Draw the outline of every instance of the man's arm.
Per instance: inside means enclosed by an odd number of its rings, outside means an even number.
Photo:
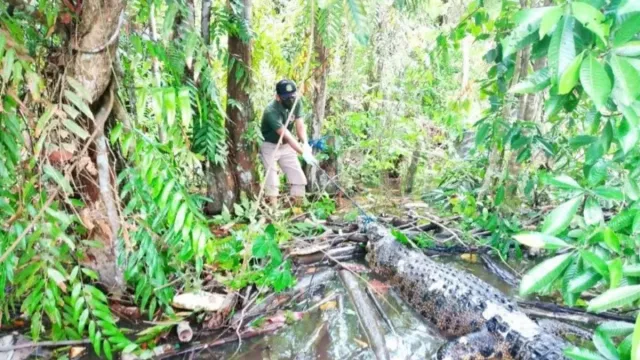
[[[297,153],[302,154],[303,150],[299,143],[295,140],[291,133],[283,126],[276,130],[277,134],[283,138],[283,143],[286,143],[290,145]],[[284,136],[283,134],[284,131]]]
[[[296,130],[299,139],[302,144],[307,144],[308,142],[305,123],[304,122],[303,118],[296,118],[295,122]]]

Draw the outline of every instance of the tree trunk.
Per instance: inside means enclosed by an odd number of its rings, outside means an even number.
[[[314,34],[315,60],[318,66],[314,72],[313,85],[313,115],[311,127],[312,131],[311,136],[312,139],[317,139],[321,137],[322,129],[325,116],[327,81],[327,77],[329,68],[328,59],[328,49],[325,45],[319,30],[315,29]],[[308,191],[313,191],[319,188],[323,188],[326,184],[320,183],[320,173],[316,167],[309,167],[307,172],[308,184]],[[324,167],[325,163],[320,165]]]
[[[207,196],[213,201],[208,203],[205,209],[208,214],[216,214],[220,213],[225,205],[229,208],[235,200],[235,180],[233,174],[229,171],[230,167],[224,162],[220,164],[215,164],[210,160],[205,161],[205,174],[207,181]],[[205,45],[209,46],[210,40],[210,19],[212,2],[209,0],[203,0],[201,10],[201,34]]]
[[[228,118],[226,122],[226,128],[229,135],[229,166],[235,177],[236,187],[235,192],[236,196],[242,192],[249,196],[256,194],[259,190],[257,186],[257,175],[255,167],[256,153],[254,142],[247,138],[248,126],[253,117],[253,109],[249,91],[252,82],[251,71],[252,49],[251,39],[244,41],[238,36],[228,36],[228,48],[229,54],[232,59],[227,76],[227,105],[226,110]],[[238,20],[243,22],[248,26],[251,20],[251,0],[242,0],[242,13]]]
[[[97,271],[100,277],[100,281],[116,292],[122,291],[124,287],[123,269],[117,264],[117,260],[122,258],[118,249],[117,239],[119,230],[118,200],[115,185],[115,173],[112,162],[109,158],[110,151],[104,130],[106,121],[112,110],[115,96],[111,88],[113,63],[125,4],[125,0],[86,0],[83,4],[83,8],[75,36],[78,40],[70,45],[77,51],[68,74],[81,83],[86,90],[94,113],[95,121],[87,120],[82,126],[90,133],[94,135],[88,139],[91,143],[81,145],[88,147],[93,170],[86,166],[74,174],[78,190],[87,206],[80,212],[91,215],[86,220],[90,221],[91,230],[89,236],[103,243],[104,248],[91,248],[86,251],[86,257],[83,262]]]
[[[411,157],[411,161],[407,173],[405,187],[405,192],[408,194],[412,193],[414,185],[415,180],[415,176],[417,172],[418,167],[420,158],[420,154],[422,151],[422,147],[420,142],[418,142],[413,152]]]

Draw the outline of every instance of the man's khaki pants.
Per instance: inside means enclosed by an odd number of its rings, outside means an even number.
[[[279,192],[279,175],[277,167],[275,163],[277,162],[285,174],[290,188],[290,195],[293,197],[303,197],[305,194],[305,187],[307,183],[306,177],[302,169],[296,153],[288,144],[281,144],[276,153],[276,144],[264,141],[261,146],[260,151],[261,158],[266,171],[268,169],[265,181],[265,195],[271,197],[277,197]]]

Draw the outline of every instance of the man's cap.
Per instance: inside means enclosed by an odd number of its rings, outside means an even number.
[[[294,82],[290,80],[280,80],[276,85],[276,93],[282,98],[287,98],[289,97],[296,92],[296,86]]]

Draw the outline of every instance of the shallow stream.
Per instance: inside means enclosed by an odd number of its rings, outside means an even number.
[[[212,349],[205,350],[193,355],[194,359],[215,359],[280,360],[288,359],[311,360],[337,359],[341,360],[362,359],[376,359],[367,344],[367,338],[360,326],[358,316],[337,274],[326,282],[307,298],[295,305],[293,311],[303,311],[333,292],[337,293],[336,299],[305,315],[302,319],[284,327],[272,334],[246,340],[240,345],[233,343]],[[431,358],[444,340],[428,327],[419,315],[403,302],[391,288],[376,297],[393,326],[393,330],[381,320],[381,325],[385,333],[386,346],[392,359],[402,360]],[[447,262],[471,272],[496,287],[509,296],[515,296],[515,290],[484,268],[482,264],[464,261],[457,258],[446,258],[439,261]],[[363,277],[372,280],[372,276],[364,273]],[[180,356],[173,359],[191,357]],[[204,342],[208,339],[197,339]]]

